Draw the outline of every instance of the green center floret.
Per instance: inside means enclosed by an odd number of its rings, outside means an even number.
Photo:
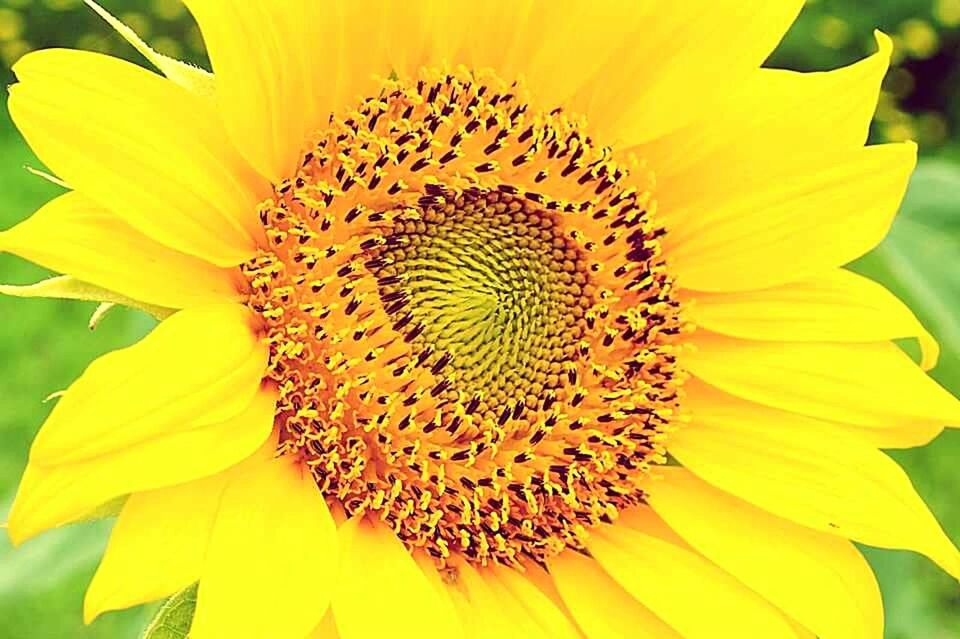
[[[453,382],[449,391],[481,396],[480,410],[503,409],[520,405],[533,409],[544,399],[544,391],[560,389],[565,370],[563,363],[575,360],[578,340],[584,335],[583,316],[591,302],[584,295],[586,264],[574,245],[564,237],[552,214],[534,204],[496,191],[459,197],[410,214],[397,221],[381,256],[388,264],[376,274],[386,283],[380,294],[394,318],[420,328],[413,341]]]

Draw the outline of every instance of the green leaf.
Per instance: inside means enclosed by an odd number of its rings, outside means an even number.
[[[104,520],[89,524],[65,527],[42,535],[15,549],[11,548],[5,534],[0,534],[0,634],[3,639],[33,638],[108,639],[130,639],[136,636],[151,617],[150,610],[142,607],[104,615],[88,627],[82,624],[82,608],[83,594],[96,568],[103,551],[112,522]]]
[[[156,616],[144,633],[143,639],[187,639],[192,622],[197,598],[197,586],[194,585],[173,596],[161,607]]]

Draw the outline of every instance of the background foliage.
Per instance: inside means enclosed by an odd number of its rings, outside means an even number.
[[[885,283],[914,309],[944,346],[944,356],[934,375],[943,384],[960,395],[960,64],[960,0],[812,0],[770,64],[800,70],[824,70],[854,61],[873,49],[872,29],[877,27],[894,36],[897,46],[895,66],[886,80],[872,135],[875,142],[918,139],[924,156],[901,214],[886,242],[853,267]],[[69,384],[96,355],[133,342],[151,328],[152,320],[125,310],[111,313],[94,333],[86,327],[94,305],[43,300],[0,299],[0,514],[8,508],[32,438],[49,409],[43,398]],[[51,532],[13,551],[0,535],[0,639],[134,639],[152,616],[152,607],[106,615],[89,627],[80,625],[82,594],[103,549],[110,522],[99,522]],[[882,583],[887,609],[887,639],[960,639],[960,587],[923,559],[901,552],[867,551]],[[136,60],[132,51],[78,0],[0,0],[0,83],[13,82],[10,65],[25,52],[40,47],[71,46],[111,53]],[[960,542],[960,431],[952,431],[925,448],[896,454],[955,541]],[[144,36],[161,52],[203,63],[202,40],[179,0],[103,0],[104,4]],[[26,173],[23,166],[40,166],[14,130],[4,109],[0,116],[0,229],[21,220],[56,193],[58,188]],[[40,269],[7,255],[0,255],[0,279],[5,283],[31,283],[47,275]]]

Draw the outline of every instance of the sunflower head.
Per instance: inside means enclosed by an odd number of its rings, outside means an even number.
[[[385,81],[380,91],[333,120],[304,155],[296,176],[280,183],[258,209],[268,246],[242,268],[251,288],[247,304],[262,320],[271,355],[268,375],[280,388],[277,422],[281,454],[302,458],[328,501],[352,517],[369,513],[387,522],[410,548],[423,548],[444,564],[453,554],[483,565],[492,560],[515,564],[524,558],[542,561],[568,547],[581,548],[589,528],[644,500],[640,485],[651,462],[663,461],[663,438],[676,412],[681,377],[676,364],[679,309],[658,240],[665,231],[655,223],[650,172],[613,161],[611,149],[596,144],[564,110],[535,111],[520,83],[507,84],[491,74],[435,70],[406,81]]]
[[[136,305],[164,319],[144,341],[100,358],[63,395],[35,440],[9,522],[16,542],[125,498],[106,553],[87,595],[86,617],[163,597],[199,582],[191,638],[472,637],[711,639],[734,637],[880,639],[883,621],[876,581],[853,542],[922,551],[956,577],[960,556],[896,464],[878,449],[921,445],[960,419],[960,404],[890,342],[917,337],[927,366],[936,362],[936,344],[909,310],[881,286],[841,268],[883,239],[915,163],[915,145],[863,146],[892,45],[880,34],[878,54],[845,69],[810,76],[760,67],[803,3],[750,0],[676,4],[608,1],[559,8],[540,2],[413,3],[188,0],[206,40],[215,75],[160,56],[90,0],[166,77],[100,55],[67,51],[33,53],[19,63],[9,109],[26,138],[63,183],[75,188],[0,237],[0,246],[68,275],[7,293],[61,295]]]

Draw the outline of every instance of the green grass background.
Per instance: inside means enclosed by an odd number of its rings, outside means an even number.
[[[960,393],[960,167],[960,145],[950,131],[959,111],[955,97],[957,27],[936,22],[952,0],[901,0],[870,3],[822,0],[811,4],[773,60],[790,68],[825,69],[854,60],[870,49],[872,27],[881,26],[891,33],[903,32],[901,46],[919,48],[923,56],[903,57],[900,65],[924,91],[927,81],[938,84],[933,98],[920,99],[895,87],[893,98],[904,101],[876,123],[875,140],[895,139],[906,130],[929,139],[901,215],[887,240],[853,268],[885,283],[914,309],[943,345],[943,357],[933,376],[955,393]],[[112,311],[94,332],[86,327],[94,304],[45,300],[23,300],[0,297],[0,520],[10,504],[32,438],[50,408],[43,398],[68,386],[95,356],[132,343],[152,327],[152,320],[134,311]],[[86,628],[80,621],[83,592],[101,555],[111,522],[103,521],[50,532],[14,550],[0,535],[0,639],[118,639],[138,637],[153,611],[152,606],[106,615]],[[880,579],[887,611],[887,639],[960,639],[960,586],[925,560],[908,553],[870,550],[866,552]],[[73,0],[0,0],[0,57],[18,55],[19,50],[42,46],[79,44],[132,57],[121,41]],[[954,541],[960,542],[960,431],[950,431],[926,448],[895,453]],[[14,130],[4,109],[0,111],[0,230],[17,223],[58,192],[58,188],[26,172],[24,166],[41,166]],[[174,0],[129,0],[103,3],[117,12],[126,12],[170,51],[202,62],[195,31]],[[22,284],[36,281],[50,274],[15,257],[0,254],[0,282]],[[939,39],[933,53],[924,50],[922,37],[911,45],[907,23],[918,19],[931,26]],[[6,31],[11,12],[20,17],[19,32]],[[10,81],[9,68],[0,68],[0,79]]]

